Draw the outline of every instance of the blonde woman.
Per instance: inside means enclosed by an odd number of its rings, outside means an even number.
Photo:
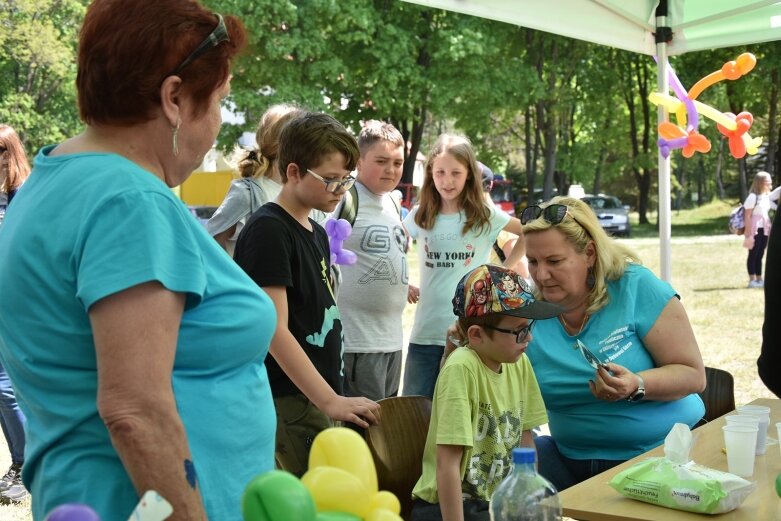
[[[281,190],[281,177],[277,167],[277,159],[279,148],[279,136],[284,125],[293,118],[303,114],[302,110],[292,105],[278,104],[270,107],[262,116],[257,129],[256,136],[257,147],[248,152],[241,150],[237,168],[241,175],[241,179],[233,181],[223,202],[206,225],[207,230],[224,249],[232,256],[236,240],[247,218],[264,204],[275,199]]]
[[[761,170],[755,176],[748,195],[743,204],[745,213],[744,218],[745,228],[743,245],[748,249],[747,268],[749,279],[748,288],[764,288],[764,282],[762,275],[762,261],[770,232],[771,228],[771,222],[769,218],[769,211],[771,207],[771,200],[770,196],[772,181],[770,174]]]
[[[606,235],[590,207],[581,200],[557,196],[545,205],[527,207],[521,215],[530,273],[538,289],[539,299],[561,305],[564,309],[558,320],[537,321],[527,353],[542,391],[548,414],[551,436],[539,436],[535,441],[539,455],[539,471],[560,490],[564,489],[661,444],[673,425],[678,422],[694,426],[704,415],[704,404],[697,394],[705,387],[705,371],[699,348],[685,310],[673,288],[640,264],[635,254]]]

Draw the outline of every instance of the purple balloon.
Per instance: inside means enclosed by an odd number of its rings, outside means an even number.
[[[329,239],[330,258],[332,264],[351,265],[357,261],[357,257],[355,253],[349,250],[343,249],[343,241],[349,237],[352,231],[352,227],[347,220],[343,219],[336,220],[332,218],[326,221],[325,225],[325,229]]]
[[[668,62],[668,75],[671,87],[678,99],[683,102],[686,108],[688,122],[687,123],[687,130],[697,130],[699,118],[693,101],[689,98],[688,93],[681,83],[673,69]]]
[[[89,506],[85,504],[75,503],[68,503],[57,507],[48,514],[45,521],[100,521],[99,515]]]

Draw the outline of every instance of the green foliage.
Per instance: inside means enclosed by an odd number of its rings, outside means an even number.
[[[77,32],[85,10],[86,0],[7,0],[0,3],[0,89],[0,121],[13,126],[24,140],[29,153],[33,153],[43,145],[58,141],[76,132],[80,125],[76,106],[74,85],[76,69],[75,62]]]

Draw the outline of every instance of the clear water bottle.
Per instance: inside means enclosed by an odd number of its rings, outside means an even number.
[[[500,483],[490,500],[490,517],[492,521],[559,521],[562,517],[561,505],[555,487],[548,481],[536,472],[535,461],[536,454],[534,449],[528,448],[514,448],[512,454],[514,466],[512,473]]]

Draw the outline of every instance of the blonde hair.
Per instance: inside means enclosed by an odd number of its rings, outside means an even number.
[[[0,187],[3,192],[10,193],[16,190],[21,186],[28,176],[30,172],[30,166],[26,156],[24,148],[18,135],[14,129],[8,125],[0,124],[0,157],[6,157],[7,162],[5,179]]]
[[[426,161],[424,182],[419,194],[419,207],[415,217],[415,222],[420,228],[428,230],[432,229],[436,219],[442,208],[442,199],[434,184],[433,177],[433,162],[443,154],[449,154],[467,169],[467,178],[463,189],[458,198],[458,207],[464,211],[466,220],[461,233],[474,230],[480,233],[490,225],[490,211],[484,200],[481,180],[482,176],[482,171],[477,163],[470,141],[465,136],[446,134],[442,134],[432,148]]]
[[[620,279],[629,263],[642,264],[638,256],[630,249],[609,237],[600,225],[596,216],[591,207],[580,199],[558,196],[540,205],[543,209],[554,204],[566,205],[569,218],[565,217],[560,223],[554,225],[547,222],[542,216],[529,222],[523,226],[524,235],[542,232],[555,227],[573,247],[578,254],[584,254],[589,243],[593,242],[595,250],[595,262],[593,268],[595,283],[588,296],[586,313],[593,314],[609,302],[606,282]],[[540,300],[545,300],[540,292],[536,291],[535,297]]]
[[[759,171],[754,177],[753,181],[751,185],[750,192],[757,195],[768,193],[770,190],[765,187],[765,181],[770,180],[772,183],[772,178],[768,172],[763,171]]]
[[[288,121],[305,113],[304,109],[288,104],[276,104],[268,108],[264,113],[258,125],[256,133],[256,147],[248,152],[239,147],[235,150],[231,162],[243,178],[273,177],[273,167],[278,157],[279,151],[279,137],[284,126]]]

